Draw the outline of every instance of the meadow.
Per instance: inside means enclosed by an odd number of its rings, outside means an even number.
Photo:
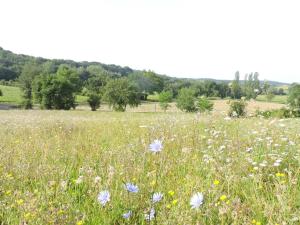
[[[223,112],[204,115],[175,112],[161,113],[141,113],[133,112],[119,113],[111,112],[67,111],[12,110],[0,112],[0,224],[182,224],[300,224],[300,119],[287,119],[283,120],[255,118],[229,119]]]

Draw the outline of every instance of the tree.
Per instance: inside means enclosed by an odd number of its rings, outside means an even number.
[[[193,89],[189,88],[182,88],[179,92],[178,96],[177,97],[177,107],[183,111],[189,112],[193,112],[197,111],[197,108],[195,104],[195,93]]]
[[[26,63],[28,64],[25,64],[22,70],[21,74],[19,78],[19,82],[23,93],[22,95],[23,99],[23,105],[25,109],[31,109],[33,105],[32,102],[33,97],[32,88],[32,84],[34,79],[41,71],[39,67],[35,64],[31,63]]]
[[[101,99],[100,95],[94,92],[92,92],[88,94],[88,100],[87,100],[90,106],[92,111],[96,111],[100,106],[100,101]]]
[[[159,95],[159,99],[160,107],[165,111],[170,107],[169,103],[172,101],[173,95],[171,91],[162,91]]]
[[[296,84],[296,82],[294,85],[293,83],[289,89],[288,100],[287,100],[291,109],[300,111],[300,84]]]
[[[238,70],[235,74],[235,80],[232,82],[231,87],[232,98],[236,99],[240,99],[241,97],[241,89],[239,81],[240,77],[239,72]]]
[[[197,103],[197,107],[200,112],[207,112],[205,111],[209,112],[212,111],[213,107],[214,104],[205,97],[201,97],[201,99],[200,97]]]
[[[51,74],[39,76],[35,81],[35,96],[37,100],[41,105],[42,108],[51,109],[61,109],[68,110],[75,107],[75,96],[76,92],[79,92],[79,78],[77,72],[73,69],[66,66],[60,66],[56,74]]]
[[[0,90],[0,96],[3,96],[3,93],[1,89]]]
[[[108,102],[109,106],[113,108],[116,111],[120,111],[122,112],[126,110],[127,105],[129,105],[132,107],[137,107],[140,103],[140,94],[138,91],[137,87],[130,83],[127,78],[121,78],[117,79],[114,79],[109,81],[105,87],[104,99]]]

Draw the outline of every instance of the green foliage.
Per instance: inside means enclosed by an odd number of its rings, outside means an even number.
[[[189,88],[182,88],[179,92],[178,96],[177,97],[177,107],[181,110],[187,112],[196,112],[197,110],[197,108],[195,102],[195,92],[193,89]]]
[[[295,118],[300,117],[300,112],[299,110],[295,110],[284,108],[279,109],[267,110],[263,111],[257,110],[256,112],[256,116],[261,116],[265,118]]]
[[[20,86],[23,92],[23,94],[22,96],[24,100],[23,101],[23,107],[26,109],[31,109],[33,105],[32,101],[33,97],[32,88],[33,90],[32,84],[35,77],[38,76],[41,71],[37,64],[28,63],[26,64],[25,64],[23,68],[20,76],[18,80],[19,80]]]
[[[266,97],[267,101],[270,102],[274,99],[275,96],[273,92],[272,91],[268,91]]]
[[[259,93],[260,87],[259,81],[258,77],[259,75],[257,72],[255,73],[246,74],[243,87],[243,93],[246,99],[256,99],[256,98]]]
[[[209,101],[206,97],[203,97],[199,98],[197,103],[197,107],[200,112],[211,112],[213,109],[213,104],[214,106],[213,102]]]
[[[168,104],[172,101],[173,95],[171,91],[162,91],[159,95],[159,100],[160,106],[165,112],[170,106],[170,104]]]
[[[138,91],[137,87],[130,83],[127,78],[122,78],[118,79],[110,80],[105,87],[104,100],[116,111],[120,111],[122,112],[126,110],[127,105],[129,105],[132,107],[137,107],[140,103],[140,94]]]
[[[241,117],[246,115],[246,102],[243,100],[237,100],[233,101],[229,101],[230,108],[229,109],[228,115],[231,117]]]
[[[89,105],[90,105],[92,111],[96,111],[100,106],[100,102],[101,98],[100,95],[94,92],[93,93],[89,93],[88,96],[88,100],[87,100]]]
[[[47,75],[43,76],[39,76],[35,81],[35,88],[34,88],[36,100],[40,103],[42,108],[49,109],[61,109],[68,110],[75,107],[75,94],[78,89],[78,85],[79,79],[78,75],[75,70],[65,66],[61,66],[58,70],[56,74]]]
[[[290,87],[289,92],[288,98],[287,100],[291,109],[295,109],[300,111],[300,84],[294,84]]]
[[[231,87],[231,97],[234,99],[240,99],[242,96],[242,90],[240,86],[240,80],[239,82],[240,77],[239,72],[238,70],[235,74],[235,80],[232,82]]]
[[[3,96],[3,93],[1,89],[0,90],[0,96]]]

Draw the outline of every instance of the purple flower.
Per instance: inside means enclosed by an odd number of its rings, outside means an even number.
[[[126,183],[125,185],[125,189],[129,192],[133,193],[137,193],[139,190],[138,186],[131,183]]]
[[[155,153],[160,152],[162,149],[163,148],[162,141],[158,140],[154,140],[149,146],[149,150]]]

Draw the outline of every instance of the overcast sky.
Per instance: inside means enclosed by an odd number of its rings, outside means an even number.
[[[60,58],[77,60],[95,61],[126,66],[136,69],[151,69],[158,73],[179,77],[190,77],[197,78],[206,77],[220,79],[233,79],[235,71],[239,70],[243,79],[245,73],[254,72],[260,72],[260,79],[274,80],[288,82],[300,82],[300,0],[294,0],[25,0],[0,0],[0,46],[14,52],[49,58]]]

